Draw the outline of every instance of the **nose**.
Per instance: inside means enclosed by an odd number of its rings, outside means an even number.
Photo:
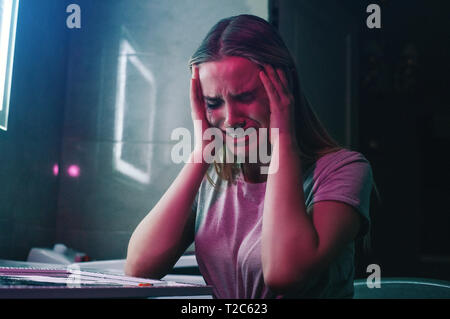
[[[231,103],[227,103],[226,107],[225,108],[225,115],[224,124],[225,128],[237,128],[241,127],[241,128],[245,127],[246,122],[244,117],[242,113],[238,108],[237,106]]]

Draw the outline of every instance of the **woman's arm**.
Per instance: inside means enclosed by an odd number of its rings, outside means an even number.
[[[279,136],[279,164],[277,172],[268,176],[264,206],[262,233],[262,259],[265,282],[271,289],[280,293],[288,292],[291,288],[299,289],[311,278],[324,270],[341,251],[346,244],[355,238],[359,228],[360,219],[356,211],[349,205],[335,201],[324,201],[315,203],[309,215],[306,210],[303,190],[300,160],[297,152],[293,151],[291,142],[287,136]]]
[[[359,217],[352,207],[346,204],[333,201],[319,202],[313,205],[313,210],[309,216],[306,210],[303,189],[303,178],[301,172],[301,162],[296,142],[290,126],[290,108],[293,101],[288,91],[287,81],[281,71],[276,72],[268,65],[261,77],[271,104],[271,127],[279,128],[279,135],[271,138],[273,149],[272,159],[279,163],[272,161],[270,165],[278,168],[275,173],[269,174],[267,179],[263,218],[262,235],[262,260],[264,280],[271,289],[280,293],[288,292],[292,289],[299,289],[306,284],[307,280],[324,269],[335,258],[345,245],[355,237],[359,228]]]
[[[142,277],[160,278],[167,274],[181,255],[194,240],[194,228],[195,216],[191,210],[195,197],[207,169],[208,165],[201,163],[194,163],[193,157],[195,153],[191,153],[191,160],[183,168],[173,183],[155,206],[136,228],[131,237],[128,248],[125,270],[126,275]]]

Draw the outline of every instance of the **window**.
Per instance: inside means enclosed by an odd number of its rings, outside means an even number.
[[[122,39],[120,47],[117,83],[116,103],[115,112],[115,140],[120,141],[124,139],[144,140],[154,137],[150,128],[155,128],[155,109],[156,101],[155,78],[152,71],[141,61],[139,52],[142,50],[136,50],[127,39]],[[143,184],[149,184],[151,175],[151,165],[153,158],[153,150],[150,145],[149,149],[140,148],[136,148],[135,143],[117,143],[114,148],[114,166],[118,171]],[[147,110],[148,118],[132,109]]]
[[[19,0],[0,0],[0,129],[7,131],[10,91],[12,70],[14,51],[15,36],[17,17],[18,6]]]

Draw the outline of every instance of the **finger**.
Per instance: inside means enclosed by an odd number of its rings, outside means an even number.
[[[266,74],[265,71],[260,71],[259,75],[267,94],[268,98],[269,98],[270,106],[272,106],[272,104],[276,104],[278,102],[279,98],[275,88],[270,80]]]
[[[196,65],[194,65],[194,78],[199,79],[199,67]]]
[[[192,105],[193,105],[194,107],[197,102],[197,86],[196,79],[192,77],[190,81],[190,100]]]
[[[195,93],[196,95],[195,86],[195,79],[192,77],[190,80],[190,93],[189,97],[192,105],[195,100]]]
[[[201,100],[199,96],[198,80],[195,78],[191,78],[190,89],[190,98],[193,111],[194,111],[198,113],[201,109]]]
[[[281,68],[277,68],[276,71],[281,82],[283,86],[283,91],[284,93],[288,93],[289,90],[288,89],[289,87],[287,79],[285,73]]]
[[[194,65],[193,65],[192,69],[191,88],[191,95],[194,101],[198,102],[200,97],[199,92],[199,81],[198,70],[198,66]]]
[[[268,64],[266,64],[265,67],[266,72],[274,86],[279,97],[280,97],[285,93],[284,90],[283,85],[280,79],[278,74],[272,66]]]
[[[195,71],[195,75],[197,86],[197,95],[200,102],[200,105],[204,106],[205,103],[204,100],[201,84],[199,73],[199,68],[200,67],[196,66]]]
[[[207,123],[208,123],[206,111],[205,104],[201,87],[201,83],[199,77],[199,69],[197,65],[193,70],[193,77],[191,80],[191,92],[192,98],[191,102],[192,106],[192,112],[196,115],[194,115],[196,119],[199,119]]]

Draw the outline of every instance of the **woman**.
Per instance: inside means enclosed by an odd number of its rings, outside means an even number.
[[[361,154],[339,147],[326,132],[302,95],[294,62],[277,31],[263,19],[248,14],[222,19],[210,31],[190,61],[192,73],[191,86],[191,107],[196,135],[196,146],[189,161],[183,168],[171,186],[134,232],[129,243],[126,270],[129,275],[159,278],[167,273],[189,245],[195,240],[195,251],[200,270],[207,283],[213,286],[215,298],[258,298],[349,297],[353,296],[354,256],[354,240],[369,230],[369,203],[372,181],[370,164]],[[226,134],[229,128],[277,129],[278,134],[269,134],[268,141],[272,150],[268,174],[261,173],[262,162],[237,164],[224,162],[211,164],[193,159],[201,158],[210,141],[202,139],[203,132],[210,127],[221,129],[225,139],[234,143],[232,149],[224,149],[236,155],[245,154],[256,149],[249,139]],[[259,135],[257,145],[266,142]]]

